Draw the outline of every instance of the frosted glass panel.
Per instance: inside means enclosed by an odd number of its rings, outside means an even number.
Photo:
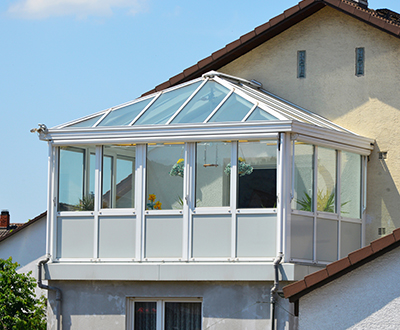
[[[167,122],[172,116],[183,104],[201,84],[200,80],[199,82],[168,92],[162,94],[146,111],[137,121],[134,125],[161,124],[166,124]]]
[[[150,98],[145,100],[111,111],[99,124],[98,127],[103,126],[110,126],[129,125],[136,117],[150,102],[154,98]]]
[[[81,217],[65,218],[59,217],[57,220],[57,258],[93,258],[94,230],[94,221],[93,217]]]
[[[346,257],[349,253],[361,248],[361,224],[352,223],[341,221],[341,258]]]
[[[312,201],[313,197],[314,157],[314,149],[313,145],[304,144],[300,142],[296,142],[295,147],[295,157],[294,161],[295,165],[294,178],[294,197],[292,201],[292,208],[294,209],[306,211],[313,211],[313,205]]]
[[[146,216],[145,243],[145,258],[181,258],[182,256],[183,221],[182,216]]]
[[[200,89],[194,97],[182,110],[172,122],[173,123],[199,123],[204,121],[224,98],[228,94],[229,90],[226,88],[212,81],[209,81]]]
[[[278,120],[277,118],[265,111],[257,107],[253,112],[247,119],[246,121],[255,121],[272,120]]]
[[[225,102],[209,121],[210,122],[220,122],[237,121],[241,121],[254,105],[250,102],[239,96],[233,93]]]
[[[225,174],[225,170],[231,159],[231,143],[219,142],[204,142],[202,143],[197,143],[196,170],[196,207],[207,207],[230,206],[230,176]]]
[[[317,210],[319,211],[336,213],[336,150],[320,147],[318,149],[318,167],[317,190]]]
[[[102,114],[100,115],[99,115],[90,119],[89,119],[79,122],[78,123],[67,126],[68,128],[71,127],[91,127],[104,115]]]
[[[146,209],[183,209],[183,181],[185,161],[184,160],[184,144],[158,144],[156,145],[149,145],[147,149],[147,196]]]
[[[317,218],[317,240],[316,253],[318,261],[333,261],[337,260],[338,238],[338,221],[332,220],[321,219]]]
[[[313,224],[313,218],[297,215],[292,214],[291,225],[291,258],[298,259],[313,260],[313,231],[314,233]]]
[[[249,142],[239,142],[238,175],[238,193],[237,208],[272,208],[276,207],[276,183],[277,161],[277,145],[276,141],[270,140],[271,141]]]
[[[343,217],[356,218],[361,218],[360,212],[361,206],[361,156],[353,153],[342,151],[341,156],[341,214]]]
[[[264,215],[260,214],[255,215],[237,215],[237,257],[276,257],[276,220],[277,218],[275,214]]]
[[[136,227],[136,217],[101,217],[99,221],[99,258],[135,258]]]
[[[193,215],[193,240],[192,245],[193,249],[192,253],[192,257],[230,257],[231,253],[231,215]]]

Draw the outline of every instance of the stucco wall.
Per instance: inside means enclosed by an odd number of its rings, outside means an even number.
[[[21,265],[16,271],[20,273],[25,273],[32,272],[31,276],[37,278],[37,264],[39,260],[43,259],[46,253],[46,217],[44,217],[6,239],[0,242],[0,258],[5,259],[12,257],[13,262],[17,262]],[[47,291],[36,288],[36,292],[37,296],[42,294],[47,295]]]
[[[262,82],[265,89],[296,104],[321,115],[344,127],[364,136],[376,139],[376,144],[368,164],[368,194],[366,243],[378,237],[378,227],[385,227],[387,233],[400,226],[400,197],[399,193],[400,181],[400,170],[396,167],[400,160],[400,95],[398,91],[400,80],[400,40],[390,35],[329,7],[325,8],[234,61],[218,71]],[[365,47],[365,75],[360,77],[355,76],[355,47]],[[306,78],[302,79],[297,78],[297,54],[299,50],[306,50]],[[388,151],[387,161],[379,161],[378,151]]]
[[[188,298],[202,298],[203,322],[203,330],[253,330],[270,328],[270,290],[273,282],[184,282],[131,282],[99,281],[49,281],[51,285],[61,288],[63,296],[62,309],[62,326],[63,330],[125,329],[126,319],[126,303],[128,297],[136,297],[169,298],[173,297]],[[278,329],[289,329],[290,306],[286,300],[279,300],[276,310],[279,320]],[[55,318],[52,314],[55,305],[54,294],[50,292],[49,299],[50,304],[48,329],[55,329]]]
[[[400,321],[400,287],[398,283],[398,276],[400,272],[400,247],[334,281],[302,297],[299,303],[299,330],[323,329],[328,330],[353,329],[372,329],[376,330],[399,329]]]

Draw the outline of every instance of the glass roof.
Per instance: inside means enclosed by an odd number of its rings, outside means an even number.
[[[56,127],[54,129],[75,128],[101,128],[110,127],[154,125],[182,125],[204,123],[243,122],[293,120],[341,131],[348,131],[324,118],[299,107],[263,90],[258,83],[212,71],[195,80],[132,101]]]

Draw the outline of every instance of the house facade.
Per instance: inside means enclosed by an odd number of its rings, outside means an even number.
[[[399,77],[399,25],[395,13],[369,10],[364,2],[304,0],[290,9],[133,101],[50,129],[44,126],[38,128],[39,138],[49,143],[49,180],[46,279],[62,291],[62,307],[57,310],[53,293],[49,294],[50,328],[57,328],[59,318],[63,329],[96,329],[100,327],[118,329],[229,329],[294,328],[294,306],[277,294],[279,285],[298,280],[357,249],[399,226],[397,218],[399,173],[394,167],[399,157],[397,149],[398,96],[395,92]]]

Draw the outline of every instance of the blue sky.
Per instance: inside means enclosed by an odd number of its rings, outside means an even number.
[[[0,63],[0,98],[1,102],[0,119],[3,127],[0,131],[0,209],[9,209],[12,222],[25,222],[46,210],[47,180],[47,144],[28,131],[43,122],[50,127],[132,100],[251,30],[296,4],[297,0],[230,1],[144,0],[3,0],[0,4],[0,38],[1,44]],[[400,12],[400,0],[369,0],[370,9],[387,8]]]

